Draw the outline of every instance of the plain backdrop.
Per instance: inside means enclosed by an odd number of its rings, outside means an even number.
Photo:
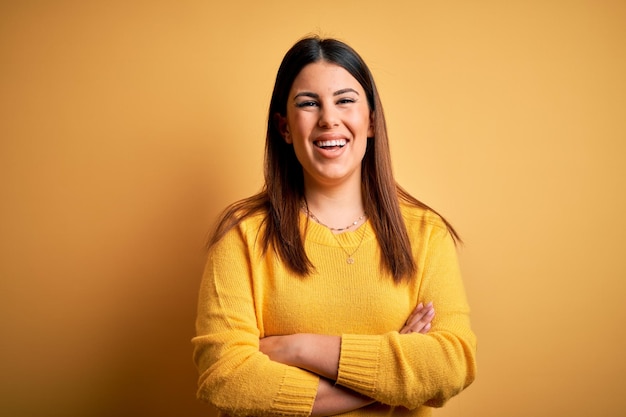
[[[191,359],[191,339],[207,231],[225,205],[260,189],[266,113],[276,71],[284,52],[301,37],[310,33],[341,38],[356,48],[371,66],[387,113],[396,177],[403,186],[448,217],[466,240],[459,253],[478,340],[479,373],[476,382],[435,416],[621,416],[624,412],[626,277],[624,234],[626,230],[626,2],[617,0],[510,1],[223,1],[21,1],[0,2],[0,414],[8,416],[214,416],[210,407],[195,400],[196,372]]]

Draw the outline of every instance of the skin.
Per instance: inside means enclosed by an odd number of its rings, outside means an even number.
[[[368,137],[373,137],[373,114],[369,108],[365,92],[357,80],[342,67],[323,61],[306,65],[297,76],[290,90],[285,116],[275,115],[279,128],[286,142],[293,145],[297,157],[303,168],[305,194],[309,208],[318,218],[331,227],[341,227],[350,223],[363,214],[361,191],[361,162],[365,154]],[[322,149],[319,145],[332,140],[345,142],[345,146]]]
[[[323,223],[332,227],[340,227],[353,221],[363,213],[361,189],[361,163],[366,151],[368,137],[374,137],[373,122],[375,115],[369,108],[365,92],[359,82],[342,67],[325,61],[320,61],[305,66],[295,79],[290,91],[285,116],[275,115],[278,126],[286,142],[293,145],[297,157],[303,168],[306,201],[309,208]],[[260,350],[274,361],[300,368],[321,376],[312,416],[329,416],[353,410],[371,404],[374,400],[334,384],[338,374],[341,343],[341,336],[311,334],[295,334],[267,337],[260,340]],[[418,333],[423,334],[429,332],[435,312],[431,303],[424,305],[420,303],[409,316],[404,326],[397,330],[402,334]]]

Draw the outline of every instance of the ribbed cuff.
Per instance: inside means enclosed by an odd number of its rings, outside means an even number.
[[[341,385],[366,395],[375,393],[379,362],[380,345],[382,337],[379,335],[342,335],[342,341],[337,383]]]
[[[317,394],[317,390],[319,383],[319,377],[299,370],[296,370],[287,372],[281,385],[279,394],[273,403],[273,409],[279,413],[288,416],[306,416],[310,415]],[[260,380],[259,383],[264,383]]]

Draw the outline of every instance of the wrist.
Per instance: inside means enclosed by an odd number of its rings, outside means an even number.
[[[341,336],[336,336],[309,334],[301,334],[293,354],[300,368],[308,370],[321,376],[335,381],[337,377],[341,345]]]

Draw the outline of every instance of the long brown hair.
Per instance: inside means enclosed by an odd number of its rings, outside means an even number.
[[[292,145],[286,143],[275,120],[276,113],[285,116],[288,94],[295,79],[305,65],[320,61],[326,61],[343,67],[360,83],[365,92],[370,110],[374,115],[374,136],[369,138],[365,155],[362,162],[362,191],[364,208],[375,232],[382,252],[381,263],[392,275],[397,282],[414,275],[418,268],[412,255],[410,242],[400,209],[399,200],[433,211],[400,187],[393,177],[387,131],[382,104],[371,72],[357,52],[341,41],[313,36],[298,41],[286,54],[278,70],[269,109],[266,139],[264,172],[265,185],[259,193],[230,205],[223,214],[208,244],[214,245],[228,231],[244,219],[259,212],[265,214],[260,234],[261,242],[265,251],[272,245],[277,254],[290,270],[301,276],[307,276],[314,268],[305,251],[299,224],[299,215],[304,197],[303,169],[297,159]],[[452,226],[442,218],[456,242],[460,239]]]

